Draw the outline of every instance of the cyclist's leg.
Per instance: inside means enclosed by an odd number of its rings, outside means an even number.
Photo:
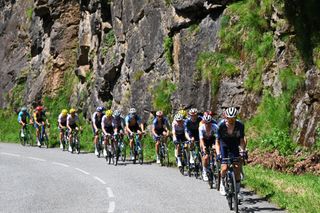
[[[221,165],[221,179],[220,188],[220,192],[222,195],[226,195],[224,184],[225,184],[225,178],[227,171],[227,162],[223,160],[223,159],[228,157],[228,151],[226,147],[222,146],[220,147],[221,151],[221,155],[222,159]]]

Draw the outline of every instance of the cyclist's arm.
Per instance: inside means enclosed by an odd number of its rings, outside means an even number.
[[[128,134],[132,134],[132,131],[130,130],[129,123],[129,119],[126,119],[125,124],[125,128]]]
[[[220,152],[220,141],[217,137],[216,142],[215,148],[216,150],[216,154],[218,155],[222,154]]]
[[[245,144],[245,140],[246,139],[242,138],[240,140],[240,151],[245,151],[246,147]]]
[[[174,126],[174,122],[172,125],[172,133],[173,141],[176,141],[177,140],[176,135],[175,127]]]

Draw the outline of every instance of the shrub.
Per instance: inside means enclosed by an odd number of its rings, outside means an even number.
[[[161,80],[159,84],[153,88],[152,93],[152,101],[154,109],[158,110],[162,110],[165,114],[167,114],[171,113],[172,109],[170,99],[172,94],[176,89],[176,85],[171,82],[168,80]]]
[[[166,37],[164,40],[164,48],[166,61],[170,66],[173,65],[173,58],[172,54],[173,48],[173,41],[172,37]]]

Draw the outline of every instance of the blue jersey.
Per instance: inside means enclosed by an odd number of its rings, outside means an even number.
[[[238,147],[240,144],[240,140],[244,138],[245,134],[244,133],[244,125],[241,121],[237,120],[235,122],[235,126],[233,131],[232,134],[228,134],[227,129],[226,122],[225,120],[221,120],[218,125],[218,127],[217,136],[220,142],[220,145],[226,147]]]
[[[129,127],[135,126],[139,126],[141,123],[141,119],[138,115],[130,116],[132,115],[127,115],[125,119],[125,123],[127,126],[127,123]]]
[[[30,121],[30,117],[31,117],[29,113],[27,112],[23,113],[25,112],[20,111],[18,115],[18,122],[23,121],[25,124],[27,121],[28,118]]]
[[[161,121],[156,117],[153,121],[153,126],[155,130],[164,130],[166,126],[167,128],[169,127],[169,123],[167,118],[163,117]]]
[[[191,121],[193,120],[190,118],[186,119],[185,124],[186,130],[188,134],[191,137],[195,137],[193,138],[197,141],[199,141],[199,125],[202,119],[198,116],[195,121]]]

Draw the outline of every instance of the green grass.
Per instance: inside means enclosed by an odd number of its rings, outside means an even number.
[[[293,213],[314,213],[319,212],[320,200],[320,177],[312,175],[307,174],[298,176],[296,175],[285,174],[278,172],[270,170],[257,166],[253,167],[249,166],[245,166],[245,171],[246,177],[244,182],[245,186],[250,188],[257,192],[261,195],[266,197],[279,206],[279,207],[284,208]]]
[[[163,44],[165,55],[166,61],[170,66],[173,65],[173,58],[172,54],[173,48],[173,38],[168,36],[164,40],[164,44]]]
[[[172,93],[176,90],[176,85],[168,80],[161,80],[158,85],[156,85],[153,89],[151,93],[152,95],[152,104],[155,110],[161,110],[167,115],[172,112],[171,99],[170,101]]]
[[[26,15],[29,21],[30,19],[31,21],[33,14],[33,8],[31,7],[32,8],[28,8],[26,11]]]

